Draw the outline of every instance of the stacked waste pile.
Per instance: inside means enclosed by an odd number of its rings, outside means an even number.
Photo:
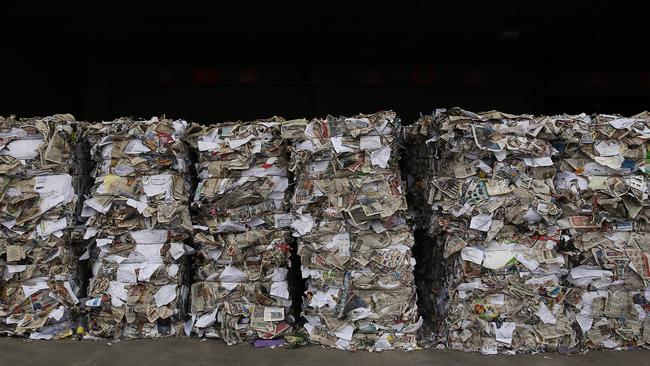
[[[434,296],[439,314],[442,341],[452,349],[476,351],[489,354],[571,349],[578,343],[578,336],[572,325],[572,312],[565,302],[573,293],[564,279],[568,272],[566,257],[562,250],[563,236],[558,220],[563,215],[557,200],[558,194],[554,179],[562,148],[563,122],[555,119],[491,112],[477,114],[458,109],[436,111],[433,118],[421,119],[420,124],[434,124],[425,128],[430,135],[430,149],[438,159],[431,173],[428,202],[432,207],[430,234],[445,260],[434,265],[445,267],[438,280],[444,284]]]
[[[76,163],[74,154],[78,128],[73,116],[66,114],[42,118],[20,119],[0,117],[0,264],[0,333],[10,335],[28,335],[32,338],[39,339],[63,338],[71,335],[75,328],[74,318],[78,309],[80,285],[77,273],[76,250],[73,240],[75,206],[77,201],[75,171]]]
[[[574,288],[566,300],[574,310],[576,328],[581,329],[581,349],[600,348],[618,349],[650,345],[650,245],[650,209],[648,205],[648,182],[647,175],[650,170],[650,151],[648,141],[650,137],[650,115],[645,113],[629,118],[599,114],[594,119],[584,118],[578,123],[566,127],[564,160],[560,162],[555,182],[564,218],[562,224],[570,239],[566,245],[572,252],[571,260],[573,265],[566,281]]]
[[[302,264],[301,270],[307,288],[303,302],[306,329],[312,342],[344,349],[412,349],[416,347],[415,333],[421,324],[417,311],[413,271],[415,262],[411,255],[413,240],[410,228],[405,219],[406,201],[402,191],[397,152],[397,142],[400,124],[394,112],[381,112],[370,115],[360,115],[350,118],[329,116],[325,119],[287,121],[283,126],[283,136],[292,141],[291,150],[290,169],[295,175],[296,185],[291,204],[294,221],[291,226],[293,233],[298,239],[298,250]]]
[[[182,334],[189,289],[187,255],[192,253],[192,248],[185,244],[192,230],[189,208],[191,185],[188,172],[189,162],[188,150],[184,142],[187,125],[185,121],[164,119],[138,120],[123,118],[88,126],[85,135],[91,145],[91,155],[96,165],[92,172],[94,183],[90,195],[84,202],[82,216],[87,217],[84,239],[89,240],[88,251],[80,259],[91,259],[92,273],[85,305],[89,310],[89,332],[92,336],[107,337],[147,338]]]
[[[280,117],[246,123],[227,123],[210,126],[193,126],[189,140],[198,155],[197,171],[199,179],[193,203],[194,239],[198,252],[193,271],[194,281],[191,290],[192,329],[200,336],[222,338],[230,345],[256,339],[273,339],[286,333],[290,328],[291,295],[288,280],[291,252],[289,227],[292,218],[288,211],[288,187],[286,145],[280,135]]]

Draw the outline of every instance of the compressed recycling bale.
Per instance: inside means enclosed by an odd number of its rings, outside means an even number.
[[[192,228],[189,210],[191,186],[189,151],[185,144],[187,121],[163,119],[138,120],[129,118],[121,118],[117,120],[89,125],[85,132],[85,138],[91,146],[91,153],[95,166],[91,174],[95,182],[80,214],[86,218],[84,239],[88,240],[88,248],[82,259],[90,259],[92,268],[87,300],[85,305],[89,310],[89,332],[92,336],[103,337],[151,338],[184,334],[184,325],[189,295],[189,262],[186,257],[195,251],[188,244]]]
[[[566,126],[564,136],[566,142],[555,183],[560,193],[559,201],[564,217],[560,222],[567,238],[567,249],[572,267],[566,280],[574,288],[567,300],[573,311],[574,326],[581,331],[581,348],[586,349],[626,349],[650,345],[650,286],[650,263],[648,191],[648,140],[650,136],[650,115],[645,112],[629,118],[616,115],[597,115],[592,118],[583,118],[576,124]]]
[[[193,270],[194,281],[191,291],[191,330],[199,336],[221,338],[229,345],[259,339],[272,339],[281,337],[290,331],[293,318],[291,311],[291,288],[288,282],[292,254],[291,237],[286,229],[292,220],[288,210],[288,187],[286,145],[280,135],[281,118],[245,122],[232,122],[206,126],[193,125],[189,141],[197,156],[197,173],[199,180],[193,203],[194,241],[197,247],[197,255]]]
[[[437,335],[444,346],[456,349],[495,353],[535,352],[542,351],[580,352],[590,348],[622,348],[640,346],[647,342],[646,314],[648,310],[647,263],[648,249],[645,244],[646,221],[643,217],[643,198],[647,188],[642,174],[646,166],[647,112],[634,117],[571,115],[545,116],[511,115],[499,112],[474,113],[455,108],[450,110],[439,110],[417,121],[414,132],[425,135],[431,162],[429,174],[428,203],[431,207],[429,237],[445,260],[434,263],[432,269],[443,284],[440,291],[431,295],[440,306],[434,308],[440,321]]]
[[[406,200],[401,188],[401,179],[397,165],[397,142],[400,126],[395,113],[390,111],[348,118],[330,116],[324,119],[287,121],[283,126],[283,136],[291,141],[290,169],[294,174],[296,183],[291,205],[294,220],[291,226],[293,234],[298,239],[298,250],[302,265],[301,271],[307,287],[303,301],[303,315],[307,321],[304,326],[311,342],[351,350],[413,349],[417,347],[415,333],[422,323],[417,313],[416,296],[413,274],[415,262],[411,255],[413,240],[410,228],[406,221]]]
[[[47,339],[68,337],[76,331],[76,320],[81,286],[76,259],[78,255],[74,234],[78,184],[76,172],[77,162],[75,151],[80,127],[72,115],[64,114],[49,117],[22,119],[0,117],[0,204],[3,208],[0,217],[0,305],[0,334],[29,336],[34,339]]]

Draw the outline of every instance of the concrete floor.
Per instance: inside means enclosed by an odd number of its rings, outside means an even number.
[[[272,349],[256,349],[249,345],[227,346],[219,341],[182,338],[171,338],[155,340],[134,340],[112,341],[110,346],[107,341],[28,341],[17,339],[0,339],[0,365],[65,365],[69,366],[82,365],[119,365],[123,366],[172,365],[229,365],[240,366],[251,365],[260,366],[267,365],[282,366],[287,365],[370,366],[427,365],[497,366],[557,366],[561,365],[580,366],[592,366],[599,365],[624,366],[648,365],[650,360],[650,351],[606,352],[592,352],[584,355],[566,356],[555,354],[522,355],[510,356],[483,356],[479,354],[433,350],[420,350],[412,352],[383,352],[379,353],[357,352],[349,352],[312,346],[295,349],[280,348]]]

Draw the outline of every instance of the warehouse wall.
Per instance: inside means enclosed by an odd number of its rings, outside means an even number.
[[[304,9],[272,2],[245,4],[222,2],[217,9],[143,5],[121,8],[110,3],[93,9],[62,7],[58,4],[35,7],[12,5],[2,14],[0,52],[0,114],[43,115],[67,110],[84,119],[106,119],[128,114],[148,116],[160,113],[203,121],[258,118],[276,114],[290,117],[367,112],[393,108],[409,121],[436,107],[462,106],[472,110],[498,109],[515,113],[603,112],[636,113],[650,105],[650,67],[642,55],[650,49],[649,29],[642,24],[647,9],[612,8],[606,1],[591,1],[588,6],[567,3],[556,9],[545,4],[509,3],[471,5],[415,1],[400,4],[362,1],[339,8]]]

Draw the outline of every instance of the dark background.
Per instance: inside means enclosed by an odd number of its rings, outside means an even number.
[[[62,3],[3,5],[0,15],[0,115],[32,116],[68,112],[84,120],[112,119],[124,115],[148,117],[161,114],[205,123],[279,115],[290,118],[374,112],[383,109],[394,109],[408,122],[435,108],[457,106],[476,111],[494,109],[515,113],[543,114],[589,112],[634,114],[650,107],[650,30],[647,7],[621,6],[622,2],[565,2],[561,3],[537,2],[480,2],[395,1],[388,3],[373,1],[346,2],[334,7],[325,2],[288,4],[277,1],[255,2],[218,2],[211,8],[188,2],[166,5],[151,3],[123,7],[110,3],[90,8],[83,6],[61,9]]]

